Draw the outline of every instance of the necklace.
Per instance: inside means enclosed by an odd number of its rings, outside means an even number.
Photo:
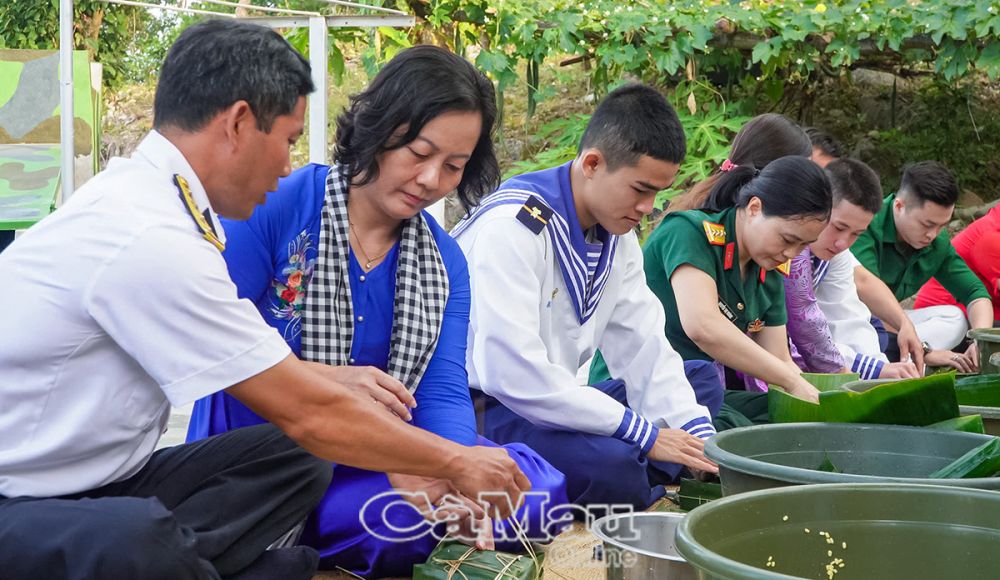
[[[368,253],[364,248],[356,231],[352,222],[349,221],[349,225],[350,229],[353,234],[358,245],[358,248],[366,261],[364,264],[363,268],[367,271],[371,270],[376,263],[388,254],[392,247],[392,245],[378,256],[370,257]]]

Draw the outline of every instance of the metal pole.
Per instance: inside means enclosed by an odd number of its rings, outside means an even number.
[[[73,0],[60,0],[60,40],[59,44],[60,58],[60,74],[61,112],[60,116],[61,166],[61,187],[63,204],[73,195],[75,187],[74,114],[73,91]]]
[[[322,164],[330,162],[329,158],[327,134],[327,102],[328,32],[326,19],[321,16],[309,17],[309,51],[313,82],[315,86],[315,92],[309,97],[309,162]]]

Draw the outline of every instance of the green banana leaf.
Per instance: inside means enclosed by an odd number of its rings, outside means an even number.
[[[923,426],[958,417],[959,411],[955,391],[955,376],[951,373],[901,381],[866,384],[858,391],[849,390],[845,387],[836,390],[820,392],[819,405],[798,399],[776,388],[769,389],[769,409],[773,423],[822,421],[827,422],[868,423]]]
[[[821,418],[826,422],[868,423],[924,426],[960,416],[955,390],[955,377],[952,373],[886,383],[878,385],[861,392],[842,390],[820,393]]]
[[[536,552],[537,560],[528,555],[517,555],[493,551],[480,551],[453,540],[447,540],[441,542],[430,555],[426,563],[415,565],[413,569],[413,580],[539,580],[541,573],[542,552]]]
[[[683,511],[689,511],[705,503],[722,497],[722,491],[721,484],[709,482],[701,482],[696,480],[681,478],[678,492],[679,500],[679,505]]]
[[[976,375],[958,379],[955,386],[959,405],[990,407],[1000,407],[1000,374],[989,374],[987,375]]]
[[[816,470],[819,471],[833,473],[842,473],[839,468],[834,465],[832,461],[826,453],[824,453],[824,460]]]
[[[847,383],[859,380],[861,376],[857,373],[801,373],[801,377],[822,392],[830,391],[838,389],[843,385]]]
[[[957,417],[925,426],[930,429],[967,432],[985,434],[985,426],[981,415],[976,414]]]
[[[969,478],[990,477],[1000,471],[1000,439],[995,438],[973,449],[946,466],[929,475],[930,478],[952,479]]]
[[[771,421],[775,423],[802,422],[811,422],[822,421],[819,405],[802,400],[787,393],[779,387],[770,384],[768,395],[768,408]],[[835,390],[848,383],[859,380],[859,373],[802,373],[801,376],[820,391],[825,392]]]
[[[771,385],[768,392],[768,410],[772,423],[817,422],[822,420],[820,405],[802,400],[787,393],[778,387]]]

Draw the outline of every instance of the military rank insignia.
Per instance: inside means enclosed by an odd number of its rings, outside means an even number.
[[[755,333],[760,332],[764,328],[764,324],[760,318],[756,319],[748,325],[748,332]]]
[[[780,273],[787,277],[790,273],[790,260],[780,265],[776,268]]]
[[[704,220],[703,225],[707,240],[708,240],[711,245],[724,246],[726,239],[726,229],[722,224],[711,222]]]
[[[724,270],[730,270],[733,266],[734,260],[735,246],[735,242],[731,242],[726,244],[724,257]]]
[[[189,185],[186,179],[180,175],[174,174],[174,182],[178,190],[180,197],[205,239],[211,243],[220,251],[224,251],[225,247],[223,243],[218,237],[207,211],[203,214],[198,211],[197,205],[193,198]]]
[[[532,196],[527,198],[516,216],[519,221],[535,234],[539,234],[546,226],[554,211],[536,197]]]

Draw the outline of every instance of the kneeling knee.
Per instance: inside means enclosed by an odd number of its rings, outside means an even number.
[[[331,463],[315,456],[304,450],[300,449],[301,455],[298,461],[298,471],[301,475],[301,479],[305,494],[315,498],[315,502],[319,502],[328,489],[332,480],[333,468]]]
[[[592,465],[593,470],[586,495],[589,499],[588,503],[615,504],[628,504],[641,510],[647,507],[651,494],[651,488],[645,462],[640,460],[635,452],[624,442],[621,447]]]
[[[158,500],[150,498],[119,498],[124,505],[120,505],[113,520],[108,522],[106,528],[96,532],[103,538],[103,554],[100,567],[110,577],[132,578],[143,580],[193,579],[202,577],[200,570],[203,565],[196,549],[196,539],[192,531],[184,529],[178,524],[173,515]]]

